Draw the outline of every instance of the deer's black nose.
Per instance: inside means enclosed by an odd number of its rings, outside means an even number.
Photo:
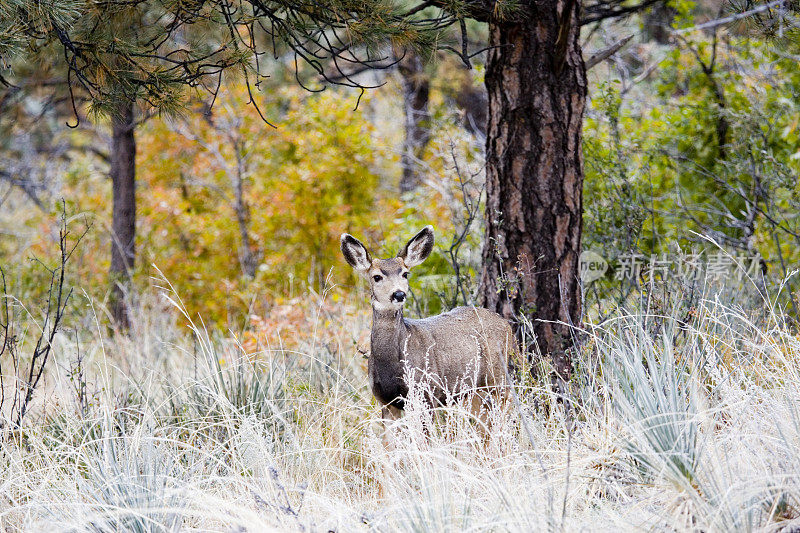
[[[406,296],[405,292],[399,290],[394,292],[391,296],[391,300],[394,301],[401,303],[405,300]]]

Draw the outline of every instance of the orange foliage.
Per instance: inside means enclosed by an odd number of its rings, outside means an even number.
[[[395,253],[418,227],[431,222],[442,245],[452,229],[449,191],[459,188],[453,179],[449,131],[435,138],[426,157],[427,177],[433,186],[401,199],[397,193],[401,108],[396,106],[398,94],[368,93],[354,111],[355,95],[332,91],[312,95],[298,88],[264,92],[259,106],[277,127],[266,125],[248,102],[247,90],[238,82],[225,83],[211,113],[203,113],[205,104],[199,101],[196,109],[179,118],[152,118],[137,129],[137,229],[135,281],[141,291],[157,266],[176,289],[191,315],[242,330],[252,320],[252,333],[247,346],[273,346],[291,336],[294,347],[299,348],[313,329],[302,301],[335,285],[334,297],[343,296],[354,286],[355,276],[339,255],[339,235],[345,231],[359,235],[380,257]],[[85,222],[92,227],[71,259],[71,283],[102,303],[108,287],[111,203],[107,168],[88,156],[76,157],[64,181],[64,195],[74,237],[82,232]],[[9,253],[32,254],[47,260],[57,231],[58,212],[21,218],[19,222],[37,230],[40,237]],[[432,258],[419,268],[412,282],[417,294],[422,294],[425,275],[449,272],[441,256]],[[26,283],[32,287],[44,284],[31,267]],[[247,272],[245,255],[252,261]],[[74,298],[75,306],[86,303]]]
[[[266,316],[250,315],[250,328],[243,334],[242,345],[246,353],[258,355],[265,353],[268,357],[275,351],[303,353],[309,353],[313,348],[326,347],[329,353],[353,353],[359,351],[366,354],[369,344],[369,326],[371,319],[371,311],[367,305],[353,306],[352,302],[346,304],[336,291],[332,297],[322,301],[318,298],[313,298],[308,295],[290,299],[277,298]],[[348,337],[343,337],[341,333],[349,327],[353,329]],[[349,346],[341,346],[344,342]]]
[[[366,229],[378,225],[375,213],[379,206],[381,166],[394,157],[383,152],[372,125],[360,111],[352,110],[352,101],[332,91],[312,96],[299,90],[276,95],[261,107],[282,118],[275,129],[262,122],[248,102],[245,88],[232,84],[222,91],[211,115],[194,114],[183,120],[155,121],[139,134],[139,175],[143,182],[140,197],[141,235],[148,262],[156,264],[180,291],[190,310],[217,320],[229,320],[253,310],[264,310],[270,305],[264,292],[269,289],[273,296],[295,294],[307,287],[322,290],[331,267],[339,264],[338,237],[341,232]],[[248,276],[244,259],[246,251],[254,263],[253,277]],[[241,187],[241,201],[237,206],[237,189]],[[243,245],[245,232],[250,246]]]

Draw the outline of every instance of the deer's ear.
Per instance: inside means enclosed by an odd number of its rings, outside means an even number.
[[[429,225],[424,228],[411,239],[409,241],[398,256],[400,257],[409,269],[420,264],[429,256],[433,249],[434,243],[434,234],[432,226]]]
[[[358,240],[352,236],[346,233],[341,235],[340,242],[343,255],[346,261],[357,271],[361,273],[366,273],[372,265],[372,259],[366,247]]]

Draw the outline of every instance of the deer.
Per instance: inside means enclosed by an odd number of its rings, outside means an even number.
[[[485,417],[488,407],[497,402],[504,407],[509,397],[508,364],[509,357],[518,353],[517,342],[508,321],[498,314],[487,309],[473,306],[459,307],[435,316],[419,319],[404,318],[403,310],[409,288],[409,270],[423,263],[434,249],[434,230],[429,224],[411,238],[396,257],[387,259],[373,258],[366,246],[350,234],[341,234],[341,251],[348,264],[369,282],[372,309],[371,348],[368,360],[368,378],[372,392],[381,407],[381,415],[385,425],[401,417],[406,405],[410,385],[424,384],[427,407],[441,406],[458,399],[469,398],[471,411],[481,422],[484,432],[489,430]]]

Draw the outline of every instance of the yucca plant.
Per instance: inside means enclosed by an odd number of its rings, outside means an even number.
[[[696,401],[692,390],[694,363],[690,358],[676,358],[675,349],[676,322],[670,320],[665,322],[660,334],[654,335],[647,331],[640,316],[621,320],[614,326],[613,339],[598,343],[602,364],[615,409],[628,433],[626,444],[630,457],[646,477],[664,476],[683,490],[691,490],[696,481],[696,468],[701,452],[698,440],[699,432]]]
[[[85,530],[100,533],[124,531],[134,533],[147,533],[177,531],[182,527],[183,511],[187,504],[183,488],[187,481],[174,450],[151,434],[141,434],[145,428],[140,427],[130,435],[114,436],[108,420],[103,438],[84,447],[86,451],[80,459],[84,464],[85,476],[76,480],[82,493],[86,494],[89,504],[83,517],[76,513],[74,518],[81,521]]]

